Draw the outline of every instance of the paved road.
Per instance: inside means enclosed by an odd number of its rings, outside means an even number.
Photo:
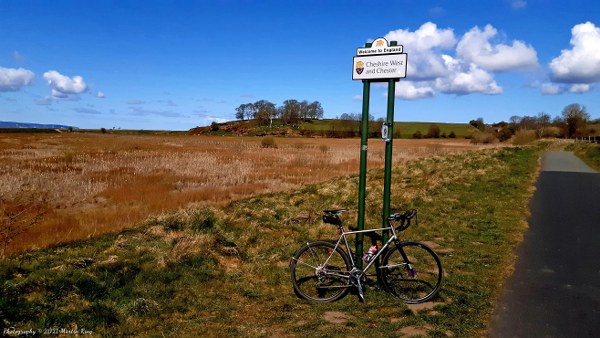
[[[537,183],[537,189],[530,203],[531,216],[528,230],[517,252],[518,256],[514,274],[508,279],[492,319],[490,337],[600,337],[600,175],[569,152],[549,152],[543,157],[542,170]]]

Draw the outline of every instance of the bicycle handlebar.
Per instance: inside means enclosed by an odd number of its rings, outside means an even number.
[[[391,227],[393,221],[400,222],[400,225],[395,228],[399,231],[403,231],[411,225],[411,221],[414,217],[418,226],[417,209],[412,209],[402,213],[394,213],[388,217],[388,224],[389,222]],[[345,209],[337,209],[335,210],[324,210],[325,215],[322,216],[323,222],[333,224],[341,227],[342,222],[339,215],[348,211]],[[350,230],[357,230],[350,227]]]
[[[417,214],[417,210],[415,209],[411,209],[413,210],[409,210],[402,214],[398,213],[393,214],[388,217],[388,222],[397,221],[401,222],[401,224],[396,228],[398,231],[402,231],[409,227],[411,223],[411,219],[415,218],[416,223],[418,224]]]

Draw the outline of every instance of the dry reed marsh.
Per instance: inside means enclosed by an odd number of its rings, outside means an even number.
[[[214,206],[225,205],[234,200],[259,194],[288,190],[312,183],[325,181],[333,177],[358,173],[359,151],[359,139],[320,139],[276,138],[276,148],[261,148],[261,138],[182,136],[142,136],[74,133],[46,135],[40,134],[18,135],[0,134],[0,201],[2,205],[1,254],[6,255],[119,230],[139,224],[150,216],[185,207],[191,204]],[[396,162],[482,148],[465,140],[394,140],[394,158]],[[382,167],[384,162],[384,143],[378,140],[369,140],[369,168]]]

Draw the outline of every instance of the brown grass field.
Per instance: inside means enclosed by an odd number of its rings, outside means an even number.
[[[260,138],[181,136],[147,136],[73,133],[69,134],[0,134],[0,224],[1,256],[8,256],[28,250],[85,238],[134,226],[153,215],[194,205],[224,205],[234,200],[259,194],[293,189],[307,184],[325,181],[333,177],[358,173],[360,139],[276,138],[277,148],[262,148]],[[394,140],[394,160],[396,164],[408,160],[482,148],[465,140]],[[369,140],[369,169],[384,167],[384,143],[377,139]]]

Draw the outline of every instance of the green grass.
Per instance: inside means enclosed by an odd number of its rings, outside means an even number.
[[[332,131],[341,132],[353,131],[354,137],[359,137],[359,121],[336,120],[332,119],[314,120],[308,120],[301,122],[296,125],[288,125],[277,119],[275,119],[272,126],[259,126],[256,120],[235,121],[219,124],[219,130],[215,131],[210,131],[210,126],[195,128],[189,131],[193,134],[200,133],[212,135],[236,135],[236,133],[241,131],[244,135],[251,136],[278,135],[288,135],[288,129],[297,134],[309,136],[313,135],[328,136]],[[420,131],[423,135],[427,134],[431,125],[436,124],[440,129],[440,133],[448,135],[453,131],[457,138],[464,138],[471,135],[476,129],[467,123],[444,123],[422,122],[394,122],[395,135],[399,132],[400,138],[412,138],[415,131]],[[380,135],[381,122],[369,122],[369,132],[378,136]],[[352,136],[343,136],[347,134],[342,133],[340,137],[352,137]]]
[[[18,330],[53,328],[84,328],[102,336],[237,336],[264,337],[288,335],[301,337],[370,336],[398,336],[401,329],[411,326],[425,327],[429,336],[473,337],[484,333],[502,283],[514,260],[514,250],[526,228],[527,206],[535,176],[540,148],[494,149],[415,161],[393,170],[392,203],[393,210],[419,209],[419,223],[403,233],[404,238],[435,242],[446,273],[443,287],[432,309],[414,310],[374,287],[367,288],[365,304],[352,295],[332,304],[308,304],[294,295],[288,272],[288,263],[295,250],[308,240],[333,240],[337,235],[334,227],[320,222],[321,210],[328,208],[356,208],[357,176],[344,177],[291,192],[265,195],[235,202],[228,207],[178,211],[155,218],[135,229],[82,242],[28,253],[0,262],[0,330],[11,326]],[[368,227],[378,227],[380,222],[383,170],[369,171],[366,206]],[[337,324],[327,320],[329,311],[336,311],[348,320]],[[345,221],[351,224],[356,217],[356,212],[346,214]]]
[[[394,126],[395,131],[399,128],[401,138],[412,138],[412,136],[416,131],[420,131],[423,135],[427,134],[431,125],[436,124],[440,128],[440,132],[449,135],[453,130],[457,138],[464,138],[471,135],[476,129],[472,126],[467,123],[440,123],[418,122],[396,122]]]
[[[600,171],[600,144],[584,143],[574,143],[568,146],[567,146],[566,150],[572,151],[585,162],[593,168]]]
[[[463,138],[470,135],[476,129],[467,123],[445,123],[423,122],[394,122],[394,130],[396,134],[400,129],[400,138],[412,138],[415,131],[420,131],[423,135],[427,134],[431,125],[435,124],[440,128],[440,132],[449,135],[453,130],[457,137],[458,138]],[[305,122],[300,125],[301,129],[309,130],[317,132],[326,132],[337,127],[337,129],[343,128],[343,122],[352,123],[358,128],[359,122],[357,121],[343,121],[326,119],[328,120],[321,120]],[[381,122],[370,122],[369,130],[379,132],[381,126]]]

